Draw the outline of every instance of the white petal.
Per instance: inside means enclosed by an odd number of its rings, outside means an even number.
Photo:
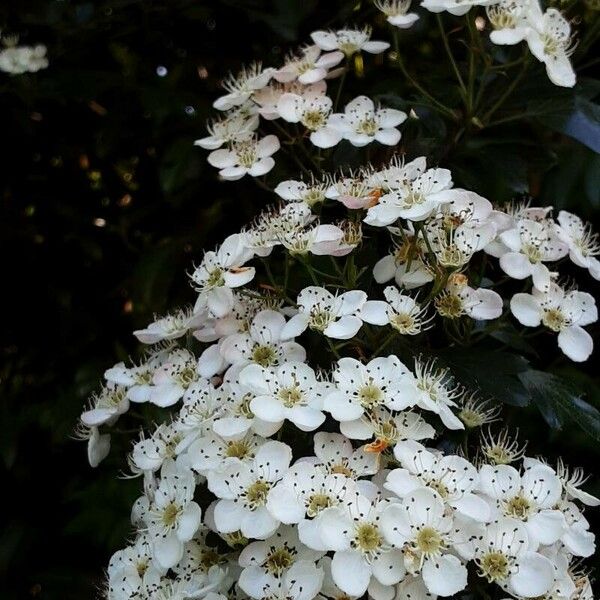
[[[448,554],[438,557],[433,557],[426,560],[422,570],[422,575],[425,585],[431,594],[441,596],[451,596],[464,589],[467,584],[467,569],[457,557]]]
[[[554,581],[554,568],[549,559],[537,553],[531,552],[525,552],[519,559],[517,572],[510,577],[510,587],[518,595],[527,598],[533,598],[544,595],[551,587]]]
[[[510,304],[511,312],[520,323],[526,326],[533,327],[540,326],[542,311],[538,300],[529,294],[521,293],[517,293],[511,299]]]
[[[558,336],[558,344],[565,355],[575,362],[582,362],[587,360],[593,352],[593,339],[588,332],[578,326],[574,325],[560,332]]]
[[[366,592],[371,576],[371,569],[364,560],[361,554],[355,551],[342,552],[338,551],[334,555],[331,566],[332,577],[337,586],[343,591],[353,596],[360,597]]]

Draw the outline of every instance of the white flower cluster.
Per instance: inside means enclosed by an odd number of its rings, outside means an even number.
[[[474,6],[484,6],[492,29],[490,36],[492,43],[500,45],[514,45],[525,41],[532,55],[545,65],[548,76],[552,83],[558,86],[573,87],[576,82],[576,76],[569,58],[575,48],[569,21],[555,8],[547,8],[544,12],[538,0],[422,0],[421,7],[433,13],[440,13],[446,11],[453,15],[460,16],[467,14]],[[409,12],[411,0],[375,0],[375,4],[386,16],[389,23],[402,29],[412,26],[418,19],[418,15]]]
[[[566,257],[598,278],[597,239],[577,217],[562,211],[554,222],[550,210],[518,205],[501,211],[480,195],[454,187],[449,170],[428,167],[423,157],[406,163],[395,158],[381,169],[370,167],[318,181],[284,181],[275,188],[284,203],[261,214],[253,224],[208,253],[190,275],[198,296],[195,306],[160,318],[134,334],[150,348],[144,361],[136,365],[117,364],[105,373],[106,384],[80,418],[93,467],[109,453],[111,428],[133,404],[173,408],[169,418],[140,436],[128,459],[133,472],[143,476],[144,492],[133,508],[134,542],[111,558],[107,595],[110,600],[140,599],[237,598],[301,600],[368,597],[378,600],[447,597],[466,588],[469,573],[517,598],[592,599],[588,578],[577,566],[577,559],[594,553],[594,538],[579,504],[598,505],[600,501],[579,489],[583,476],[526,456],[505,434],[484,436],[476,454],[444,452],[433,446],[442,432],[468,431],[496,420],[500,412],[457,383],[441,363],[416,356],[408,362],[384,351],[389,343],[420,334],[438,322],[483,322],[503,317],[504,300],[494,289],[470,284],[469,263],[496,257],[507,279],[532,279],[532,294],[516,293],[509,302],[513,315],[526,326],[542,325],[558,335],[559,346],[572,360],[585,360],[592,351],[592,339],[581,327],[597,319],[596,305],[590,294],[558,287],[553,264]],[[367,230],[372,241],[382,234],[392,253],[369,264],[373,282],[358,287],[352,266]],[[282,252],[282,283],[254,285],[272,253]],[[348,214],[343,220],[328,224],[314,213],[323,203]],[[317,339],[332,351],[334,361],[317,359],[309,344]],[[299,286],[288,272],[302,266],[315,285]],[[327,256],[337,269],[329,274],[312,265]]]
[[[0,71],[14,75],[31,72],[35,72],[48,67],[48,60],[46,56],[47,50],[46,46],[41,44],[34,46],[17,46],[17,38],[4,36],[3,41],[6,47],[0,51]]]

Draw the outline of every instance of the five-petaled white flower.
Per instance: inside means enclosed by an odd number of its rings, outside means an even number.
[[[529,327],[536,327],[541,324],[552,331],[558,333],[558,344],[563,353],[573,361],[580,362],[587,360],[593,351],[593,338],[582,328],[598,320],[598,313],[594,298],[590,294],[576,290],[566,291],[557,284],[551,283],[547,291],[543,292],[534,288],[531,294],[518,293],[513,296],[510,303],[511,312],[520,323]]]
[[[269,493],[275,483],[280,480],[287,471],[292,457],[290,448],[286,444],[276,441],[267,441],[255,451],[255,458],[249,464],[234,457],[225,459],[220,469],[210,471],[207,475],[208,488],[219,499],[214,508],[214,520],[218,531],[223,534],[239,532],[247,538],[266,539],[276,531],[280,522],[268,511],[266,506]]]
[[[366,27],[360,30],[358,29],[346,29],[335,31],[316,31],[311,34],[312,40],[323,50],[328,51],[341,50],[348,58],[358,52],[364,51],[373,54],[379,54],[389,48],[390,44],[386,42],[376,41],[371,41],[371,27]]]
[[[590,225],[583,222],[580,218],[573,214],[563,210],[559,212],[558,219],[557,235],[569,247],[569,256],[572,262],[578,266],[587,269],[594,279],[600,280],[600,261],[596,257],[600,252],[600,243],[598,239],[598,234],[593,233]]]
[[[240,139],[233,142],[230,149],[218,149],[209,154],[208,161],[211,165],[219,169],[219,175],[225,180],[233,181],[240,179],[247,174],[253,177],[257,177],[267,174],[276,164],[272,156],[280,147],[279,139],[274,135],[269,135],[263,138]]]
[[[337,113],[330,116],[328,125],[337,131],[354,146],[361,147],[375,141],[388,146],[394,146],[400,141],[401,135],[396,127],[405,121],[407,116],[404,112],[389,108],[376,108],[374,102],[366,96],[359,96],[346,105],[344,113]]]
[[[362,324],[362,320],[357,316],[367,298],[366,292],[358,290],[352,290],[336,296],[323,288],[315,286],[309,286],[301,291],[297,297],[298,313],[290,319],[284,328],[282,335],[287,338],[296,337],[308,328],[318,331],[331,338],[338,339],[349,339],[356,335]]]
[[[161,567],[168,568],[175,566],[182,559],[184,548],[184,542],[191,540],[200,524],[201,518],[201,510],[198,504],[192,500],[195,488],[194,475],[189,471],[182,471],[171,465],[166,474],[164,468],[161,480],[148,511],[148,533],[153,545],[154,557]]]
[[[250,408],[254,415],[265,421],[282,425],[284,420],[288,420],[304,431],[314,431],[324,422],[325,416],[321,410],[323,402],[322,398],[326,390],[326,384],[318,381],[312,368],[302,362],[287,362],[277,367],[269,369],[256,364],[249,365],[240,372],[240,382],[255,395],[250,404]]]
[[[419,487],[405,494],[402,503],[391,503],[384,511],[382,517],[382,528],[387,541],[395,547],[403,549],[407,570],[413,574],[420,573],[424,583],[429,592],[441,596],[452,596],[466,587],[467,581],[467,569],[460,559],[451,553],[452,547],[451,531],[453,524],[453,518],[445,513],[445,505],[438,493],[429,488]]]
[[[339,51],[327,52],[323,53],[320,47],[316,45],[310,45],[301,49],[301,53],[296,56],[291,56],[280,69],[275,72],[274,77],[277,81],[286,83],[296,80],[305,85],[312,84],[324,79],[328,74],[329,70],[339,64],[344,59],[344,54]]]

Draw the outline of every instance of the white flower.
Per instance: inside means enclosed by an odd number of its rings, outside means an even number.
[[[298,530],[301,542],[310,548],[323,551],[327,549],[327,545],[322,539],[320,534],[319,519],[322,511],[330,507],[340,505],[348,495],[354,493],[356,488],[354,481],[343,474],[330,473],[309,460],[301,460],[294,465],[277,485],[270,492],[267,504],[268,511],[283,523],[290,524],[298,524]]]
[[[296,123],[300,122],[310,133],[310,141],[319,148],[329,148],[334,146],[342,139],[342,135],[330,125],[330,115],[333,103],[332,99],[326,95],[320,86],[308,86],[301,94],[283,93],[277,104],[277,109],[281,117],[287,122]]]
[[[198,367],[198,360],[188,351],[181,348],[171,352],[164,362],[155,370],[152,380],[153,385],[150,392],[149,401],[158,406],[164,407],[171,406],[180,400],[188,388],[202,379]],[[204,386],[207,382],[201,382],[200,385]]]
[[[545,293],[534,288],[532,294],[520,293],[514,295],[510,302],[511,312],[520,323],[528,327],[536,327],[541,324],[552,331],[558,333],[558,344],[561,350],[573,361],[580,362],[587,360],[593,351],[593,339],[582,327],[598,320],[598,314],[594,298],[589,294],[575,290],[567,292],[553,282]]]
[[[451,276],[445,289],[436,297],[434,302],[436,309],[440,315],[446,318],[453,319],[466,315],[475,320],[492,320],[500,317],[503,309],[503,302],[501,296],[495,291],[481,288],[475,289],[469,286],[464,275],[455,273]]]
[[[560,481],[553,470],[549,466],[538,463],[526,468],[522,476],[514,467],[507,465],[483,465],[480,470],[480,489],[490,500],[496,511],[498,516],[511,517],[524,523],[528,533],[530,550],[537,550],[538,546],[552,544],[559,540],[566,529],[566,523],[562,512],[554,508],[561,496],[562,488]]]
[[[180,432],[174,424],[162,424],[157,427],[149,438],[145,438],[142,433],[140,440],[134,444],[130,459],[130,465],[134,471],[143,472],[154,472],[158,471],[166,460],[176,458],[178,446],[183,438]]]
[[[377,203],[381,194],[379,189],[375,187],[369,179],[364,177],[364,173],[359,172],[355,175],[351,173],[349,177],[334,178],[326,191],[326,197],[340,202],[349,209],[358,209],[369,208]]]
[[[257,177],[267,174],[276,164],[272,156],[280,147],[279,139],[273,134],[260,139],[254,137],[250,139],[241,139],[233,142],[230,149],[218,149],[210,153],[207,160],[213,166],[219,169],[219,174],[223,179],[231,181],[240,179],[247,174],[253,177]]]
[[[461,396],[462,392],[461,387],[453,383],[448,369],[435,367],[435,362],[423,362],[419,359],[415,359],[415,375],[409,371],[403,378],[400,384],[402,397],[407,406],[417,406],[421,408],[438,414],[445,426],[450,429],[464,429],[464,425],[454,414],[450,408],[457,406],[455,400]]]
[[[35,46],[10,46],[0,51],[0,70],[14,75],[30,72],[35,72],[48,67],[48,61],[46,57],[47,49],[42,43]]]
[[[435,429],[431,426],[418,414],[412,411],[392,412],[383,407],[369,411],[361,420],[343,423],[343,428],[345,435],[352,439],[364,440],[374,437],[375,441],[365,447],[365,451],[369,454],[379,453],[401,441],[429,439],[435,436]]]
[[[162,477],[159,485],[154,494],[154,498],[150,506],[148,524],[148,533],[153,545],[154,557],[162,568],[169,568],[175,566],[183,557],[184,543],[191,540],[200,524],[201,518],[201,510],[198,504],[192,500],[195,488],[194,476],[191,472],[172,469]]]
[[[326,183],[313,180],[308,184],[302,181],[288,180],[280,182],[274,190],[275,193],[283,199],[289,202],[304,202],[307,206],[311,208],[325,199],[325,192],[327,187]]]
[[[416,441],[410,440],[398,443],[394,449],[394,454],[402,468],[389,471],[384,487],[402,498],[419,487],[428,487],[435,491],[443,501],[463,515],[481,522],[487,522],[490,517],[490,509],[486,502],[475,494],[479,481],[477,469],[465,459],[459,456],[451,455],[444,455],[428,450]]]
[[[424,584],[430,593],[442,596],[451,596],[465,588],[467,583],[467,570],[461,560],[449,552],[452,546],[451,532],[453,521],[451,517],[445,515],[444,503],[438,494],[430,489],[421,487],[413,490],[405,495],[402,503],[392,503],[385,509],[381,520],[383,533],[388,542],[399,548],[404,548],[405,560],[408,572],[421,574]]]
[[[595,257],[600,254],[600,243],[598,240],[598,234],[593,233],[590,225],[585,223],[578,217],[566,211],[560,211],[558,217],[559,226],[557,228],[557,234],[560,239],[568,245],[570,258],[573,263],[582,268],[586,268],[595,279],[600,280],[600,261]]]
[[[255,63],[248,68],[243,70],[236,76],[230,75],[223,83],[223,87],[229,92],[225,95],[220,97],[213,102],[213,107],[219,110],[228,110],[246,103],[252,96],[254,92],[261,89],[266,86],[276,70],[272,68],[263,69],[259,63]]]
[[[536,552],[530,550],[528,534],[525,525],[516,519],[504,517],[479,529],[478,535],[473,537],[474,553],[479,575],[491,583],[496,583],[514,595],[526,598],[532,598],[543,596],[551,587],[554,581],[554,566],[549,559]]]
[[[282,335],[288,339],[299,336],[307,327],[320,332],[328,337],[336,339],[349,339],[356,335],[362,324],[361,320],[357,315],[367,299],[366,293],[359,290],[352,290],[338,295],[334,295],[322,287],[310,286],[301,291],[297,297],[298,313],[290,319],[284,328]]]
[[[279,237],[282,244],[293,255],[302,255],[313,254],[319,256],[344,256],[350,253],[360,241],[361,237],[359,234],[358,240],[351,239],[352,243],[348,243],[346,232],[342,228],[332,224],[320,224],[317,222],[305,228],[287,232]]]
[[[305,561],[297,561],[281,578],[271,573],[264,573],[244,581],[244,590],[249,596],[258,600],[312,600],[318,593],[321,588],[324,572],[313,563]]]
[[[576,76],[569,58],[574,50],[571,34],[571,28],[568,20],[556,8],[549,8],[543,14],[537,2],[532,2],[529,15],[530,26],[527,31],[526,40],[533,55],[546,66],[546,71],[550,80],[556,85],[566,87],[573,87],[576,82]]]
[[[201,314],[196,314],[191,310],[184,310],[180,310],[158,319],[143,329],[134,331],[134,334],[141,343],[148,344],[154,344],[166,340],[172,340],[177,339],[183,336],[191,329],[198,328],[202,323],[205,317]]]
[[[232,310],[234,303],[233,289],[245,285],[252,280],[255,274],[255,268],[244,266],[246,262],[252,258],[253,252],[246,247],[244,234],[235,234],[226,238],[217,250],[206,252],[201,263],[190,276],[200,294],[195,307],[196,313],[207,307],[212,317],[224,317]]]
[[[240,372],[240,382],[255,395],[250,404],[250,408],[253,414],[265,421],[282,425],[284,420],[292,421],[301,431],[314,431],[324,422],[325,416],[321,411],[325,389],[325,384],[318,382],[313,369],[304,363],[294,362],[289,362],[272,369],[268,369],[256,364],[249,365]]]
[[[352,358],[346,357],[340,359],[333,373],[334,390],[326,396],[324,403],[325,410],[331,413],[334,419],[341,422],[359,420],[365,412],[384,405],[391,410],[401,410],[409,406],[401,395],[401,382],[403,377],[410,372],[395,355],[385,357],[375,358],[365,365]]]
[[[405,234],[409,243],[405,242],[395,247],[394,252],[385,256],[376,262],[373,268],[373,277],[377,283],[385,283],[393,279],[399,287],[409,290],[420,287],[434,280],[433,272],[423,260],[424,252],[422,246],[425,241],[413,235]]]
[[[322,53],[318,45],[310,45],[301,49],[301,54],[297,56],[293,56],[288,59],[282,68],[275,72],[274,77],[277,81],[284,82],[290,82],[296,80],[303,84],[312,84],[325,78],[331,68],[337,65],[342,61],[344,57],[343,53],[338,51]]]
[[[225,534],[240,531],[242,535],[248,538],[265,539],[272,535],[279,526],[279,521],[270,514],[266,507],[269,492],[275,483],[280,480],[287,470],[291,461],[291,450],[287,445],[277,441],[267,441],[256,452],[254,460],[249,465],[236,458],[227,458],[219,470],[209,472],[207,476],[209,490],[220,499],[214,507],[214,519],[218,532]]]
[[[347,29],[335,31],[316,31],[311,34],[312,40],[323,50],[327,51],[340,50],[348,57],[358,52],[363,51],[374,54],[378,54],[389,48],[389,43],[377,41],[370,41],[371,31],[371,27],[366,27],[361,30],[351,30]]]
[[[529,0],[500,0],[496,3],[486,6],[486,12],[493,29],[490,35],[490,39],[493,43],[501,45],[514,45],[524,40],[527,34],[529,24],[527,19],[528,15]]]
[[[346,105],[344,113],[336,113],[329,118],[329,126],[336,130],[354,146],[361,147],[366,145],[375,140],[385,145],[394,146],[399,142],[402,134],[395,128],[405,121],[408,116],[403,112],[395,109],[385,108],[376,108],[372,100],[366,96],[359,96]]]
[[[234,142],[251,139],[254,135],[254,131],[258,128],[259,118],[257,114],[248,115],[236,113],[215,121],[207,126],[210,135],[206,137],[196,140],[193,144],[208,150],[215,150],[226,144],[234,143]]]
[[[240,554],[238,562],[243,569],[239,577],[238,583],[242,590],[251,595],[255,592],[257,581],[261,581],[270,576],[281,578],[296,564],[308,564],[312,565],[323,555],[323,551],[317,551],[305,546],[298,538],[298,531],[296,527],[282,527],[271,537],[263,541],[255,541],[246,546]],[[302,585],[310,585],[308,581],[302,581]]]
[[[314,436],[314,450],[316,458],[313,462],[322,466],[327,474],[340,474],[355,480],[366,475],[372,475],[378,472],[378,457],[373,453],[366,452],[364,447],[354,449],[349,439],[343,435],[337,433],[317,432]]]
[[[371,225],[380,227],[390,225],[399,218],[407,219],[413,221],[420,221],[424,220],[436,212],[443,204],[451,201],[463,191],[459,190],[450,190],[452,183],[451,173],[446,169],[431,169],[425,170],[425,159],[419,158],[403,166],[403,179],[399,187],[381,196],[378,203],[368,210],[365,222]]]
[[[89,401],[90,405],[89,409],[83,412],[80,417],[81,422],[88,427],[95,427],[107,423],[111,424],[115,422],[119,416],[125,413],[129,408],[129,399],[127,395],[127,389],[122,386],[111,384],[107,384],[99,393],[92,395]]]
[[[411,27],[419,18],[417,14],[408,12],[410,8],[412,0],[375,0],[375,4],[378,9],[385,14],[389,23],[399,28],[404,29]]]
[[[220,346],[220,352],[224,359],[232,364],[245,364],[253,362],[264,367],[269,367],[291,361],[304,362],[306,358],[306,351],[296,342],[282,339],[282,332],[286,323],[285,316],[273,310],[264,310],[257,313],[250,325],[248,332],[244,333],[236,333],[225,338]]]
[[[76,440],[87,441],[87,452],[88,462],[92,468],[96,468],[108,455],[110,451],[111,437],[109,433],[100,434],[99,427],[89,427],[80,422],[75,429],[74,436]]]
[[[557,468],[557,475],[561,481],[566,499],[576,499],[588,506],[600,506],[600,499],[580,489],[580,486],[587,481],[588,477],[584,473],[582,469],[578,468],[571,470],[565,466],[561,459],[559,460]]]
[[[388,503],[357,493],[353,498],[349,499],[344,507],[333,507],[325,509],[320,518],[321,537],[331,550],[335,551],[331,566],[332,577],[336,585],[343,591],[353,596],[361,596],[369,589],[370,595],[379,600],[387,596],[387,586],[392,586],[401,581],[405,574],[402,551],[391,547],[385,537],[385,529],[381,520],[383,511]]]
[[[416,335],[428,328],[431,319],[427,318],[427,306],[422,306],[414,299],[407,295],[403,294],[394,286],[387,286],[384,290],[385,301],[371,300],[367,301],[361,309],[360,316],[363,321],[371,324],[383,326],[388,324],[402,335]]]
[[[208,432],[190,445],[187,454],[192,468],[202,475],[206,475],[210,471],[219,469],[225,459],[234,457],[244,462],[249,462],[254,459],[256,449],[262,444],[262,438],[250,433],[225,439],[213,432]]]
[[[553,229],[548,223],[524,218],[519,220],[516,227],[503,232],[499,237],[503,244],[507,247],[507,251],[500,257],[500,265],[503,271],[512,278],[521,280],[531,276],[535,287],[541,290],[547,290],[550,285],[552,276],[548,268],[544,263],[558,260],[566,255],[568,251],[567,245],[558,238]]]
[[[494,2],[496,0],[422,0],[421,6],[431,12],[437,13],[447,11],[451,14],[457,16],[465,15],[473,6],[485,6]]]

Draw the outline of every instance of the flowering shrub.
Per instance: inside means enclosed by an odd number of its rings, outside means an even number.
[[[592,599],[589,577],[579,561],[594,554],[594,536],[581,510],[600,501],[581,489],[583,473],[526,453],[525,446],[502,423],[502,401],[517,403],[510,381],[531,395],[565,404],[572,398],[564,380],[533,367],[517,353],[531,349],[538,333],[556,338],[557,351],[576,363],[589,359],[594,343],[586,328],[598,317],[594,298],[561,278],[559,268],[568,261],[600,280],[598,237],[575,215],[522,202],[500,207],[475,192],[453,186],[452,173],[421,156],[409,159],[394,151],[409,114],[361,95],[344,99],[344,83],[350,70],[390,48],[367,28],[313,32],[312,41],[277,69],[254,64],[223,83],[227,92],[213,103],[225,115],[208,126],[210,135],[198,141],[224,181],[249,176],[275,193],[274,201],[245,228],[206,253],[189,277],[198,295],[194,305],[158,318],[134,335],[149,348],[140,364],[119,363],[105,372],[106,383],[81,416],[80,436],[88,440],[89,462],[95,467],[107,455],[115,422],[140,408],[147,419],[128,459],[131,471],[143,479],[143,492],[131,510],[135,536],[130,545],[113,556],[108,569],[108,598],[270,598],[301,600],[369,597],[378,600],[448,597],[460,594],[502,594],[517,598]],[[569,61],[570,27],[558,11],[520,2],[481,3],[423,1],[428,11],[465,15],[474,4],[485,4],[494,45],[525,42],[556,85],[572,86],[576,80]],[[407,29],[419,19],[406,1],[376,2],[392,26]],[[335,161],[332,148],[342,143],[366,151],[361,166],[323,173],[324,166]],[[271,182],[266,178],[282,155],[298,164],[298,178]],[[369,144],[391,149],[382,160],[368,159]],[[578,397],[571,410],[593,411]],[[494,368],[505,379],[495,383]]]

